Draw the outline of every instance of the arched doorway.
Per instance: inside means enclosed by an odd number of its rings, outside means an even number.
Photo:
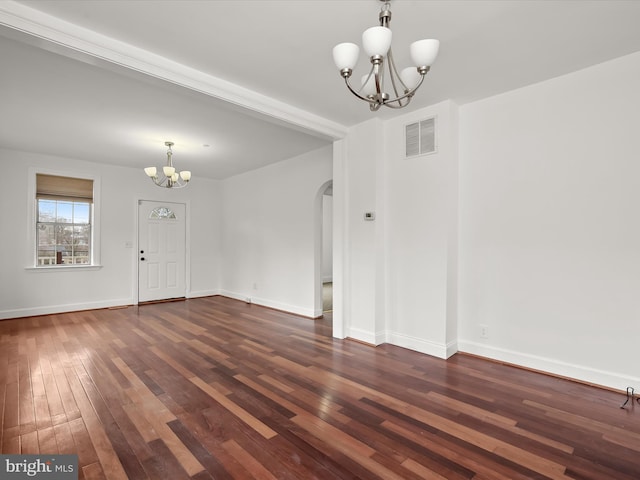
[[[332,312],[333,308],[333,214],[333,181],[327,181],[318,190],[315,203],[316,209],[315,221],[316,225],[314,299],[314,317],[321,317]]]

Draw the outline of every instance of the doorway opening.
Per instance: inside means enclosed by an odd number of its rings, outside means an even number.
[[[328,313],[333,311],[333,269],[332,267],[333,253],[333,186],[332,184],[327,187],[323,193],[322,202],[322,209],[323,213],[322,222],[322,282],[323,314]]]
[[[316,200],[316,247],[315,278],[315,305],[314,309],[316,318],[323,317],[330,317],[333,310],[333,181],[328,181],[319,188]]]

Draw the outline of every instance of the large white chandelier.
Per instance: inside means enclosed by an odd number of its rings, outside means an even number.
[[[349,90],[357,97],[369,103],[371,111],[377,111],[382,105],[392,108],[401,108],[408,105],[415,92],[419,88],[436,57],[439,49],[439,41],[435,39],[425,39],[414,42],[410,46],[410,55],[415,66],[405,68],[398,74],[391,50],[392,32],[389,27],[391,16],[389,0],[381,0],[384,4],[379,15],[380,26],[375,26],[365,30],[362,36],[363,47],[370,59],[372,66],[368,74],[362,76],[361,87],[357,89],[353,88],[349,80],[359,57],[359,46],[353,43],[342,43],[333,48],[334,61]],[[393,96],[385,90],[385,78],[390,80]],[[385,64],[387,68],[385,73]]]
[[[157,168],[153,166],[144,168],[145,172],[157,186],[169,188],[182,188],[187,185],[191,178],[191,172],[185,170],[178,173],[172,163],[172,147],[174,143],[170,141],[166,141],[165,144],[168,148],[167,155],[167,165],[162,168],[162,174],[159,178]]]

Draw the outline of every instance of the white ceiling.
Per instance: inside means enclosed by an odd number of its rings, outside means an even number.
[[[175,141],[174,158],[178,169],[191,169],[195,177],[223,178],[313,150],[344,134],[346,128],[375,116],[386,118],[399,112],[390,110],[373,113],[346,90],[332,62],[331,48],[344,40],[359,43],[362,30],[377,23],[379,0],[250,0],[25,1],[0,1],[0,106],[0,146],[135,167],[164,163],[164,140]],[[440,55],[409,109],[419,108],[448,99],[461,104],[545,80],[640,50],[640,1],[579,1],[392,0],[393,49],[399,66],[408,65],[408,44],[420,38],[438,38],[441,42]],[[367,68],[362,58],[354,77]]]

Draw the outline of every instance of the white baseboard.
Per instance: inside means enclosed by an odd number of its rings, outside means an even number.
[[[346,336],[353,339],[366,343],[374,345],[379,345],[385,342],[385,338],[386,336],[384,332],[377,333],[373,332],[352,327],[348,327]]]
[[[387,336],[387,342],[394,345],[409,349],[439,358],[446,359],[455,354],[458,350],[457,342],[451,342],[447,344],[435,342],[419,338],[393,332],[389,332]]]
[[[476,355],[552,374],[577,380],[583,382],[623,391],[629,386],[635,386],[640,385],[640,378],[629,376],[564,362],[557,360],[485,345],[470,341],[460,340],[458,343],[459,351]]]
[[[6,319],[27,317],[54,314],[86,310],[91,310],[124,306],[133,305],[133,298],[127,298],[125,299],[117,299],[105,301],[70,304],[66,304],[18,309],[0,311],[0,319]]]
[[[221,290],[219,294],[231,298],[258,305],[263,306],[309,318],[316,318],[314,309],[293,305],[253,296],[225,290]]]
[[[217,295],[221,295],[221,291],[220,289],[216,289],[214,290],[210,290],[192,291],[187,293],[187,298],[196,298],[213,296]]]
[[[373,332],[352,327],[348,329],[347,337],[373,345],[379,345],[386,343],[443,359],[447,359],[458,351],[457,346],[457,342],[451,342],[448,344],[442,344],[406,335],[393,332]]]

